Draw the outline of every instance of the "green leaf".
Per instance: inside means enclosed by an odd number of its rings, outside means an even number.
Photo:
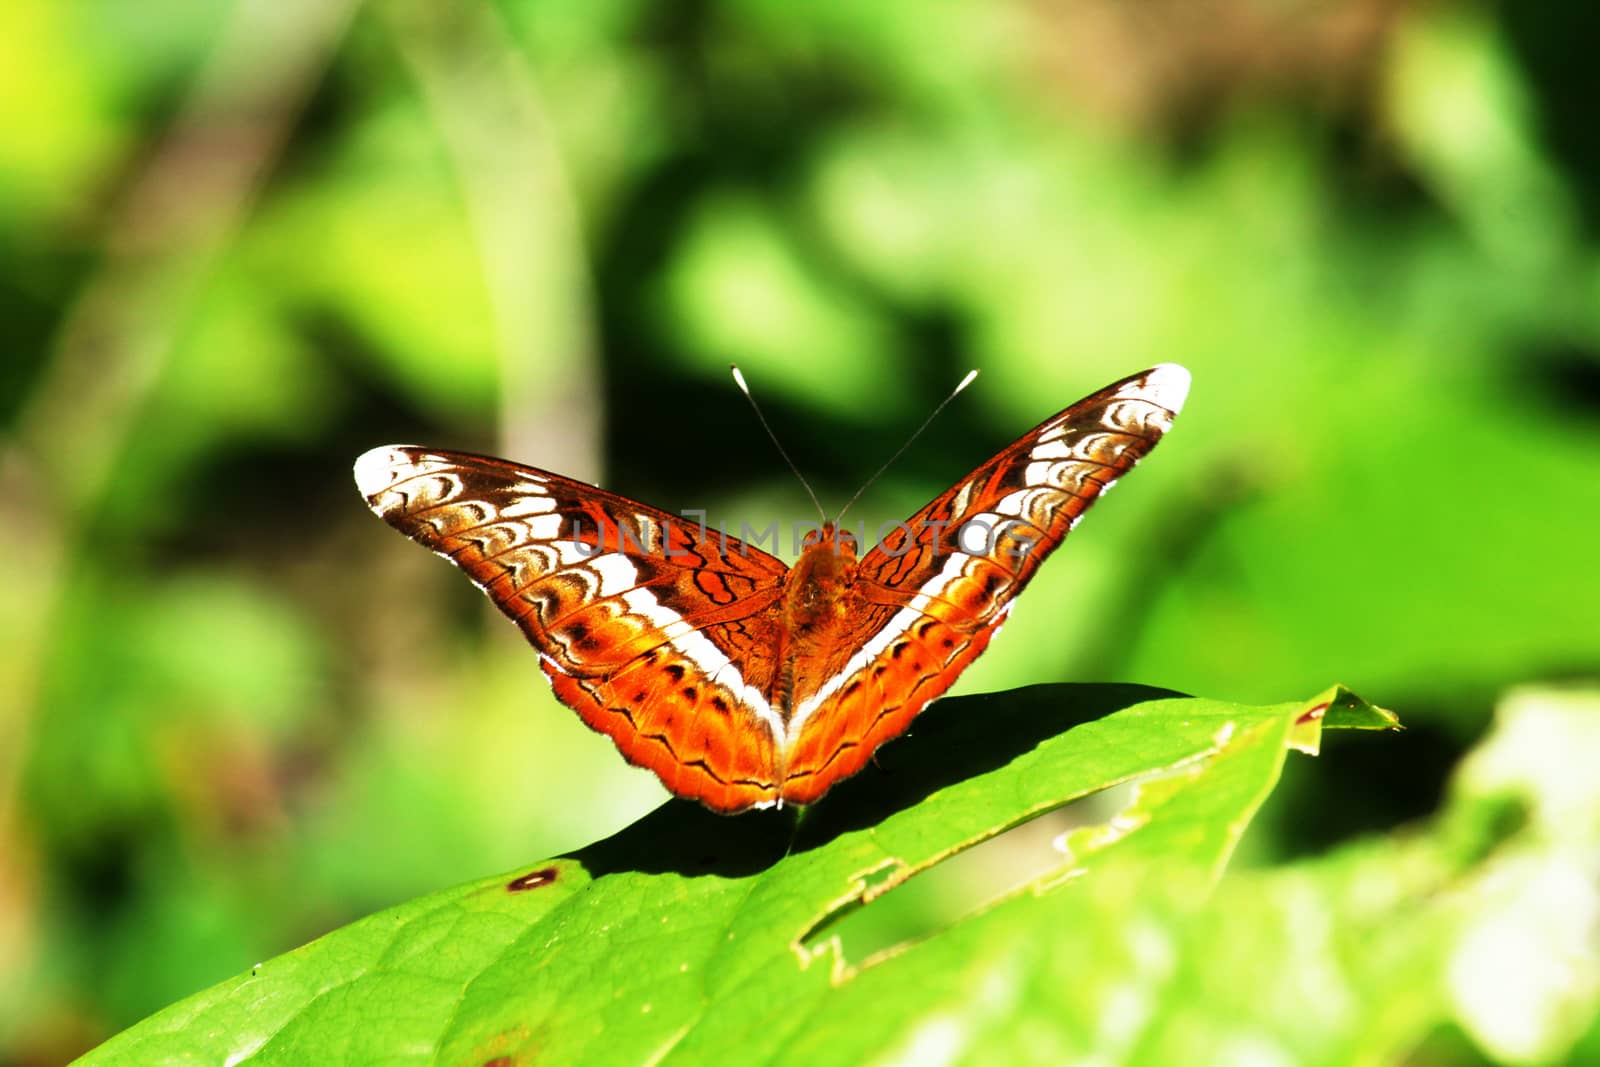
[[[367,918],[161,1012],[86,1056],[85,1063],[198,1061],[238,1063],[425,1062],[702,1062],[735,1047],[748,1062],[850,1061],[899,1045],[914,1055],[921,1034],[956,1009],[1008,1026],[1043,1000],[1082,1016],[1090,1039],[1102,996],[1055,997],[1042,987],[987,1003],[996,963],[1016,984],[1051,961],[1043,934],[1070,928],[1089,940],[1111,938],[1105,924],[1063,926],[1090,888],[1104,901],[1129,900],[1128,887],[1149,882],[1165,901],[1201,902],[1281,771],[1289,747],[1314,750],[1322,725],[1383,728],[1394,718],[1338,688],[1310,701],[1252,708],[1123,685],[1046,686],[942,701],[920,718],[912,735],[882,751],[879,765],[808,809],[722,817],[672,801],[620,833],[576,853],[439,893]],[[878,898],[946,857],[1080,797],[1132,780],[1139,783],[1127,808],[1109,822],[1066,834],[1058,864],[994,904],[914,943],[862,960],[849,960],[839,938],[815,933],[850,910],[890,905]]]
[[[1443,813],[1426,824],[1345,845],[1324,856],[1229,877],[1201,907],[1184,899],[1182,883],[1118,900],[1116,883],[1101,878],[1076,896],[1033,951],[1070,965],[1030,969],[1030,983],[1073,982],[1116,992],[1103,1006],[1106,1017],[1122,1019],[1121,1037],[1087,1023],[1080,1031],[1033,1003],[1027,1027],[1035,1048],[1068,1043],[1084,1032],[1095,1036],[1072,1050],[1112,1064],[1270,1063],[1335,1066],[1400,1062],[1550,1064],[1594,1062],[1574,1046],[1600,1031],[1600,945],[1591,934],[1600,920],[1600,887],[1593,876],[1600,820],[1600,692],[1531,690],[1516,692],[1498,709],[1496,727],[1458,769]],[[1441,1039],[1458,1043],[1469,1037],[1481,1051],[1428,1047]],[[1118,933],[1093,940],[1097,925]],[[1070,1004],[1096,995],[1074,991]]]

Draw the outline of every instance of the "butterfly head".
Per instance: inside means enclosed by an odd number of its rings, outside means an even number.
[[[810,530],[803,535],[800,542],[803,557],[815,553],[825,554],[848,559],[853,562],[859,554],[859,544],[856,536],[852,531],[838,527],[834,522],[827,522],[821,527]]]

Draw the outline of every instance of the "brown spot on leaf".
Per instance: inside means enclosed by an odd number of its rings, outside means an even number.
[[[507,884],[506,888],[508,892],[520,892],[545,886],[554,882],[558,876],[558,870],[552,866],[532,871],[516,878]]]
[[[1297,725],[1318,720],[1323,717],[1330,706],[1329,702],[1323,702],[1302,713],[1296,720]]]

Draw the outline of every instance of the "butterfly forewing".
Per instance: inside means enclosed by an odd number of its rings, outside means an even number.
[[[1169,428],[1186,395],[1190,376],[1185,369],[1168,363],[1109,386],[1043,422],[949,488],[892,531],[861,562],[860,577],[890,591],[891,602],[908,590],[955,609],[950,619],[966,627],[980,626],[1008,604],[1095,499],[1150,451]]]
[[[1115,383],[1046,420],[946,490],[891,533],[860,561],[858,576],[867,599],[879,605],[862,619],[862,642],[800,707],[801,729],[787,764],[785,799],[803,803],[818,789],[861,768],[880,744],[900,734],[928,703],[944,692],[998,631],[1011,605],[1046,556],[1057,547],[1095,499],[1150,450],[1168,430],[1188,391],[1189,372],[1169,363]]]
[[[737,809],[775,799],[775,721],[765,699],[772,665],[759,652],[773,643],[774,610],[787,568],[767,553],[692,523],[570,478],[484,456],[392,445],[365,453],[356,465],[356,479],[371,508],[393,526],[459,566],[523,632],[538,652],[559,698],[576,709],[588,724],[612,737],[629,760],[654,770],[675,793],[702,799],[712,807]]]

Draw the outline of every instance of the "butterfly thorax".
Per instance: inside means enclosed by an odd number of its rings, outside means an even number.
[[[839,535],[831,523],[809,539],[797,561],[786,575],[782,603],[782,632],[784,639],[773,696],[773,707],[787,722],[796,703],[822,684],[827,654],[838,647],[841,635],[848,630],[859,607],[856,586],[858,564],[854,539],[848,534]]]
[[[854,585],[857,562],[853,538],[837,536],[830,523],[813,543],[808,544],[786,577],[784,595],[784,619],[788,633],[798,636],[826,629],[845,620],[849,610],[848,597],[844,595]]]

